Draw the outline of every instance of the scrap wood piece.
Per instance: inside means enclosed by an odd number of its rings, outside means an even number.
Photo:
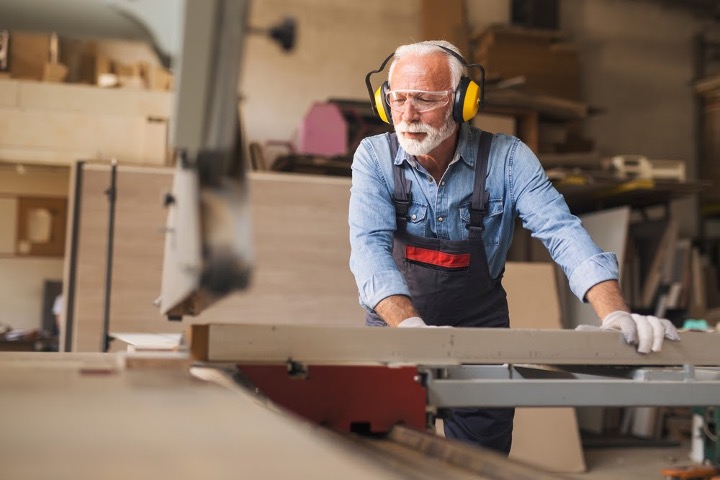
[[[624,343],[621,332],[544,329],[445,328],[441,329],[408,329],[282,325],[198,324],[192,326],[189,334],[191,355],[195,360],[213,362],[285,363],[289,360],[303,363],[324,364],[412,364],[433,365],[518,363],[560,365],[695,365],[720,366],[720,335],[695,332],[682,333],[682,342],[665,341],[662,352],[645,355],[637,353],[634,347]]]

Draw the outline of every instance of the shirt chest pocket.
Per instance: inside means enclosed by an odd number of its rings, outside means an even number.
[[[424,236],[426,226],[425,222],[428,210],[428,206],[422,203],[412,202],[409,207],[407,229],[408,233],[415,235]]]
[[[500,242],[500,231],[503,209],[503,203],[502,199],[491,199],[488,204],[484,222],[483,240],[486,245],[492,245],[497,246]],[[469,228],[470,222],[470,204],[460,205],[460,217],[464,228]]]

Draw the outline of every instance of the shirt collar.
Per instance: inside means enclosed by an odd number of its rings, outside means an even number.
[[[457,147],[454,155],[451,164],[459,160],[463,161],[473,169],[476,161],[477,151],[479,147],[477,139],[473,140],[475,133],[468,123],[462,123],[460,126],[460,133]],[[416,160],[414,156],[410,155],[399,146],[398,152],[394,160],[394,165],[400,165],[403,161],[407,161],[411,165],[416,165]]]

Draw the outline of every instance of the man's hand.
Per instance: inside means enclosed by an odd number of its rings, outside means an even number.
[[[450,326],[446,326],[428,325],[419,317],[418,316],[407,318],[399,323],[396,327],[403,328],[453,328]]]
[[[429,327],[420,317],[415,316],[415,317],[406,318],[397,325],[397,327],[402,328],[414,328]]]
[[[660,319],[654,316],[645,316],[637,314],[633,314],[623,311],[616,311],[609,314],[603,318],[600,330],[616,330],[622,332],[624,338],[627,343],[637,345],[637,352],[642,353],[657,352],[661,351],[663,341],[665,338],[675,341],[680,341],[680,337],[674,325],[668,319]],[[584,325],[579,325],[576,330],[593,330],[597,328]]]

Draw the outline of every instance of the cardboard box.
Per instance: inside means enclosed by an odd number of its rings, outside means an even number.
[[[506,79],[521,76],[525,78],[523,90],[529,93],[549,95],[571,100],[581,100],[580,75],[580,61],[577,48],[572,44],[562,40],[560,32],[551,32],[528,29],[494,26],[475,36],[474,62],[485,66],[487,79]]]
[[[46,63],[49,61],[50,45],[50,34],[42,34],[19,32],[10,32],[9,53],[9,71],[12,78],[19,79],[42,80]]]

